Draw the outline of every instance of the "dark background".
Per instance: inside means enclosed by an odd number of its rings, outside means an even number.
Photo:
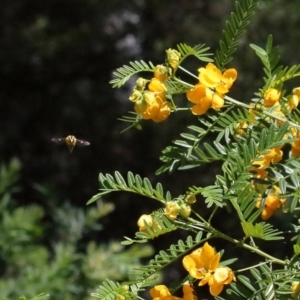
[[[54,205],[66,201],[83,208],[90,197],[98,192],[98,174],[119,171],[124,175],[129,171],[147,177],[154,182],[160,181],[174,195],[183,194],[190,185],[205,185],[214,181],[214,176],[218,170],[218,165],[154,177],[154,172],[160,165],[158,158],[160,151],[178,137],[178,133],[186,131],[186,125],[197,124],[197,118],[189,114],[172,114],[167,121],[157,124],[148,121],[144,122],[142,131],[133,129],[120,135],[126,124],[116,120],[132,109],[132,103],[128,101],[135,79],[130,80],[122,89],[112,89],[108,82],[113,78],[112,71],[132,60],[149,60],[156,64],[164,62],[166,49],[175,47],[177,43],[183,42],[192,46],[196,44],[207,44],[215,53],[226,20],[233,9],[234,1],[168,0],[133,1],[59,0],[44,1],[24,0],[5,0],[1,2],[0,19],[0,161],[5,164],[13,157],[19,158],[22,164],[22,172],[19,184],[22,190],[16,195],[19,205],[34,203],[46,205],[49,200]],[[230,96],[248,103],[258,88],[263,86],[261,62],[249,47],[250,42],[263,47],[269,33],[273,34],[275,44],[280,46],[281,62],[285,65],[299,64],[300,22],[300,1],[261,1],[256,14],[241,41],[238,51],[230,66],[238,70],[239,76]],[[106,229],[100,239],[121,238],[125,235],[132,235],[136,229],[136,220],[140,214],[150,212],[156,204],[132,195],[120,193],[108,196],[107,200],[116,203],[116,211],[105,220]],[[51,137],[64,137],[70,134],[90,142],[90,147],[75,148],[71,155],[65,146],[57,145],[51,142]],[[191,70],[195,75],[200,63],[190,63]],[[47,196],[41,193],[37,186],[44,186]],[[299,86],[299,80],[293,80],[291,86]],[[109,230],[114,225],[114,231]]]

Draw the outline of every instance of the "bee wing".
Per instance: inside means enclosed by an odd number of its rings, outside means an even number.
[[[52,138],[51,141],[56,143],[61,144],[66,142],[66,138]]]
[[[87,141],[81,140],[80,140],[77,139],[76,141],[76,145],[81,146],[87,146],[91,144]]]

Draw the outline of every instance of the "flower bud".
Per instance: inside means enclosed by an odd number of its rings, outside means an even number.
[[[182,204],[180,207],[180,215],[185,218],[188,218],[189,217],[191,213],[191,209],[190,205],[186,204]]]
[[[299,99],[300,97],[300,87],[297,87],[293,89],[292,93],[298,97]]]
[[[148,81],[148,80],[145,79],[141,77],[139,77],[136,82],[136,86],[138,90],[144,90],[145,87]]]
[[[288,103],[291,109],[296,109],[299,103],[299,97],[296,95],[291,95],[288,100]]]
[[[168,49],[167,51],[166,49],[168,63],[172,66],[173,69],[176,69],[178,66],[179,61],[181,54],[176,50],[172,49]]]
[[[175,220],[177,217],[179,213],[179,209],[180,209],[178,205],[175,201],[168,201],[164,210],[166,217],[170,220]]]
[[[159,80],[155,78],[152,78],[148,86],[149,91],[156,92],[166,92],[167,90],[165,85]]]
[[[133,92],[129,98],[130,101],[135,102],[136,102],[143,99],[143,96],[141,92],[135,89],[134,88]]]
[[[147,104],[147,105],[151,106],[155,104],[156,102],[156,96],[154,92],[146,91],[145,91],[144,95],[144,99]]]
[[[154,70],[154,78],[155,78],[162,82],[166,80],[169,77],[168,70],[165,66],[161,65],[157,65]]]
[[[265,107],[269,107],[273,106],[276,102],[280,100],[281,96],[281,92],[278,90],[274,88],[270,88],[265,92],[264,97],[264,105]]]
[[[151,215],[143,214],[139,219],[137,223],[138,227],[139,227],[140,231],[144,231],[148,229],[146,227],[145,224],[146,223],[151,227],[153,223],[153,219],[152,219]]]
[[[141,114],[145,112],[147,109],[147,103],[144,101],[143,100],[135,102],[135,104],[134,108],[137,114]]]
[[[186,203],[191,204],[195,203],[196,202],[196,198],[194,193],[190,193],[184,198],[186,199],[184,199]]]

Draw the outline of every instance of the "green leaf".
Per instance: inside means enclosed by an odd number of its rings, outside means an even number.
[[[212,56],[212,53],[207,53],[207,49],[208,51],[210,48],[200,44],[193,47],[183,43],[181,43],[177,45],[177,48],[181,55],[179,64],[180,63],[188,56],[192,55],[197,57],[199,60],[207,62],[212,62],[213,60],[207,56]]]
[[[171,197],[171,193],[167,192],[164,198],[162,185],[159,183],[156,184],[156,189],[153,188],[151,183],[147,177],[143,179],[138,175],[134,175],[129,171],[127,175],[127,179],[128,183],[126,181],[119,172],[115,172],[114,177],[109,174],[105,175],[101,173],[99,174],[100,188],[101,192],[92,197],[86,204],[90,204],[100,199],[104,195],[109,193],[119,191],[123,191],[135,193],[155,199],[161,202],[167,202]]]
[[[150,62],[148,64],[142,60],[143,61],[138,61],[130,62],[130,66],[124,65],[116,70],[116,71],[112,73],[114,74],[116,78],[110,81],[110,85],[111,83],[113,87],[120,87],[129,80],[130,77],[135,74],[141,72],[154,72],[154,70],[155,66]]]
[[[280,240],[284,238],[281,236],[278,236],[283,233],[277,230],[278,229],[273,229],[273,227],[271,224],[263,222],[259,223],[253,224],[249,222],[243,222],[241,223],[244,233],[248,236],[255,237],[261,239],[270,241],[271,240]]]
[[[222,39],[219,44],[220,48],[216,53],[215,62],[216,66],[222,71],[225,69],[225,65],[229,63],[232,59],[232,56],[236,49],[239,42],[238,39],[241,35],[245,33],[245,29],[249,22],[250,18],[254,15],[254,11],[257,5],[258,5],[258,1],[254,0],[250,0],[246,1],[235,1],[235,12],[232,12],[230,18],[225,24],[225,28]]]

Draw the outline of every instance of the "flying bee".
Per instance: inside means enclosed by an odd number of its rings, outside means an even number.
[[[51,140],[54,142],[59,144],[66,143],[69,149],[70,153],[72,153],[73,149],[76,146],[74,145],[83,146],[87,146],[91,144],[87,141],[77,139],[76,137],[72,135],[69,135],[65,138],[52,138]]]

